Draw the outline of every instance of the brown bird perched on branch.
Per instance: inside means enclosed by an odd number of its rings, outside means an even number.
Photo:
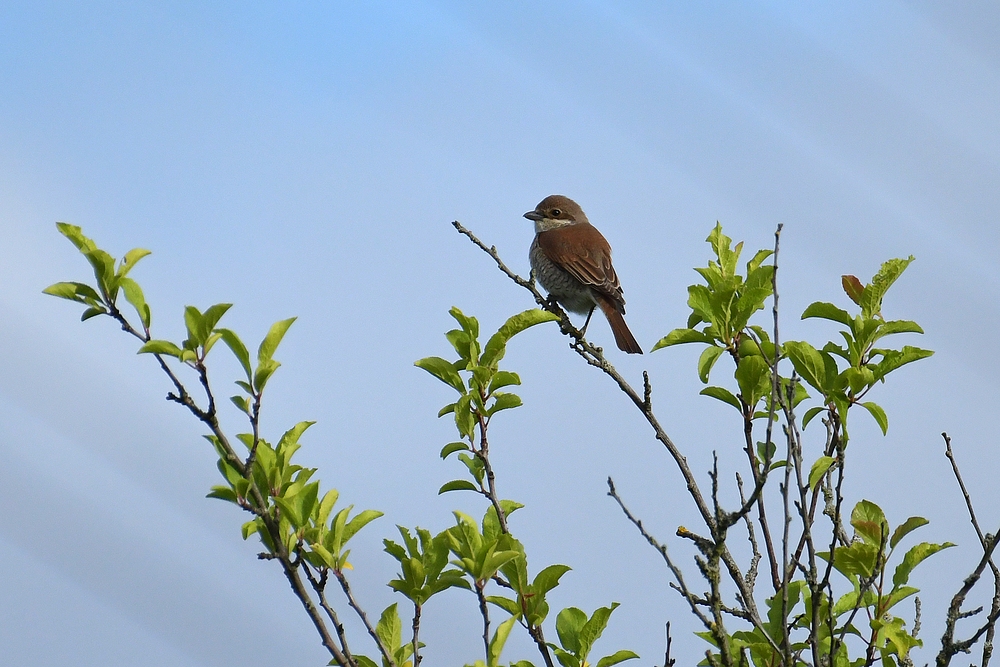
[[[571,312],[588,315],[582,330],[585,332],[595,308],[599,306],[607,318],[619,349],[627,353],[642,354],[642,350],[626,325],[623,292],[611,261],[611,247],[602,234],[593,226],[577,203],[563,195],[551,195],[542,200],[534,210],[525,213],[524,217],[534,222],[536,234],[529,251],[530,264],[538,281],[560,305]]]

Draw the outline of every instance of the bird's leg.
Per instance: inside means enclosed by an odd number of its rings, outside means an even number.
[[[580,332],[582,338],[585,334],[594,311],[596,308],[596,303],[591,309],[583,326]]]

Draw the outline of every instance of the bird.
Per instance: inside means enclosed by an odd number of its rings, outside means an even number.
[[[603,235],[592,225],[579,205],[564,195],[550,195],[523,216],[534,223],[536,233],[529,250],[529,261],[536,279],[559,304],[570,312],[588,315],[583,330],[585,332],[595,308],[599,307],[606,316],[619,349],[630,354],[642,354],[642,350],[626,324],[623,292],[611,260],[611,247]]]

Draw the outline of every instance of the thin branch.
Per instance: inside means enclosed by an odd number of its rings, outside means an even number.
[[[391,654],[385,646],[375,630],[375,628],[369,621],[365,612],[358,604],[351,591],[349,583],[342,571],[338,570],[333,570],[334,574],[341,586],[348,600],[349,605],[356,613],[360,619],[377,646],[385,661],[392,667],[396,667],[394,660]]]
[[[421,605],[414,603],[414,614],[412,624],[412,640],[413,662],[413,667],[419,667],[422,657],[419,653],[419,639],[418,641],[421,612]]]
[[[329,604],[325,594],[325,590],[328,579],[329,570],[324,569],[318,578],[312,571],[307,561],[302,560],[301,565],[311,586],[318,596],[321,607],[327,615],[336,630],[342,650],[350,665],[354,667],[356,663],[349,649],[344,627],[335,611]]]
[[[664,667],[675,667],[676,659],[671,658],[671,651],[672,639],[670,631],[670,624],[669,620],[666,624],[666,645],[664,663]]]
[[[530,635],[534,641],[545,663],[546,667],[555,667],[547,644],[545,640],[541,625],[530,626],[528,630]]]
[[[951,657],[960,652],[967,653],[978,640],[985,635],[983,651],[982,667],[987,667],[991,657],[996,624],[1000,616],[1000,572],[992,559],[992,553],[996,548],[999,540],[994,535],[984,534],[977,519],[970,495],[966,487],[951,446],[951,440],[947,433],[942,433],[946,447],[946,456],[949,460],[967,506],[971,522],[984,549],[984,555],[976,569],[964,582],[963,586],[953,598],[946,617],[946,627],[942,642],[942,648],[936,660],[938,666],[943,667],[950,662]],[[967,595],[978,581],[986,565],[989,565],[994,577],[994,586],[995,590],[990,613],[985,622],[969,639],[956,642],[954,639],[955,625],[958,620],[973,615],[969,612],[962,612],[961,607]],[[982,611],[981,607],[974,612]]]
[[[488,607],[483,588],[485,581],[481,586],[478,580],[475,584],[475,588],[479,604],[480,612],[483,619],[483,633],[484,655],[488,663],[489,659],[490,625]]]
[[[489,445],[487,436],[488,420],[483,414],[477,411],[478,421],[480,429],[480,446],[478,450],[473,447],[475,453],[483,463],[486,475],[488,488],[485,494],[490,501],[496,512],[502,533],[509,534],[506,515],[502,508],[495,486],[495,475],[489,460]],[[480,394],[484,403],[486,399],[485,392],[480,388]]]

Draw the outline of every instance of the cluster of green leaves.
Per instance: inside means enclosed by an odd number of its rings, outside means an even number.
[[[769,401],[772,390],[775,347],[764,327],[749,323],[752,315],[763,308],[772,291],[774,266],[761,264],[773,251],[760,249],[746,265],[746,278],[736,273],[743,242],[733,247],[718,223],[707,239],[716,257],[707,267],[696,269],[707,283],[690,286],[688,304],[692,310],[687,327],[673,330],[655,344],[653,350],[684,343],[707,344],[698,362],[698,377],[707,385],[713,365],[725,351],[735,360],[734,376],[739,392],[735,394],[724,387],[710,386],[700,392],[734,406],[745,418],[765,418],[769,412],[755,410],[761,400]],[[917,323],[906,320],[885,320],[881,312],[884,295],[914,258],[887,260],[867,286],[852,274],[843,276],[843,289],[861,312],[853,315],[829,302],[814,302],[802,313],[802,319],[823,318],[848,327],[839,333],[846,343],[842,346],[831,340],[818,349],[806,341],[787,341],[780,346],[779,359],[789,359],[796,373],[822,397],[822,405],[809,408],[803,419],[804,427],[821,412],[833,413],[846,428],[848,409],[856,404],[868,410],[885,434],[888,424],[886,413],[877,403],[861,400],[876,383],[883,382],[888,374],[906,364],[930,356],[934,352],[906,345],[898,349],[874,346],[886,336],[903,333],[924,333]],[[793,407],[809,396],[801,384],[796,382]],[[781,386],[787,391],[789,378],[779,378]]]
[[[81,317],[83,321],[99,315],[109,314],[117,309],[117,297],[121,291],[139,315],[145,329],[149,328],[151,321],[151,313],[140,286],[127,275],[143,257],[151,254],[149,250],[138,248],[128,251],[116,267],[114,258],[107,252],[98,248],[94,242],[83,234],[80,227],[64,223],[57,223],[58,230],[77,247],[93,268],[97,288],[78,282],[58,282],[45,289],[44,293],[84,304],[87,308]]]
[[[735,363],[734,377],[739,391],[735,394],[721,386],[708,386],[700,392],[734,406],[746,419],[766,417],[769,412],[756,410],[762,399],[770,399],[772,391],[772,369],[775,347],[765,328],[749,322],[752,316],[765,307],[765,302],[773,293],[774,266],[762,264],[772,254],[771,250],[761,249],[746,264],[746,276],[738,274],[738,265],[744,242],[732,246],[732,239],[724,234],[718,222],[707,239],[715,255],[706,267],[696,269],[706,283],[688,286],[688,304],[692,311],[686,327],[672,330],[654,345],[653,351],[682,343],[701,343],[706,345],[697,363],[698,376],[704,384],[708,384],[712,369],[723,353],[729,353]],[[794,398],[796,403],[807,397],[805,392],[798,384]]]
[[[802,419],[804,425],[821,412],[835,412],[842,422],[846,423],[848,408],[859,404],[870,413],[885,434],[889,425],[885,411],[875,403],[861,400],[877,382],[884,382],[888,374],[906,364],[931,356],[932,351],[906,345],[899,349],[875,347],[876,343],[887,336],[902,333],[924,333],[916,322],[905,320],[885,320],[881,313],[884,296],[889,288],[913,260],[912,256],[906,259],[893,259],[885,262],[869,284],[865,285],[854,275],[845,275],[842,279],[844,290],[854,304],[860,307],[860,312],[853,316],[846,311],[828,302],[813,302],[803,313],[802,318],[820,318],[836,322],[846,327],[839,332],[845,342],[843,346],[830,341],[818,350],[805,341],[785,343],[785,351],[800,376],[823,396],[824,405],[811,408]],[[839,369],[837,358],[846,363],[844,370]]]
[[[738,409],[749,431],[752,421],[781,413],[773,399],[790,399],[787,404],[791,409],[810,396],[799,379],[820,395],[820,404],[806,411],[803,425],[825,411],[837,432],[826,452],[813,463],[806,483],[814,495],[842,456],[847,440],[848,409],[859,404],[873,416],[885,434],[888,419],[879,405],[863,400],[870,389],[893,371],[910,362],[930,356],[932,352],[915,347],[887,348],[875,345],[887,336],[903,333],[924,333],[914,321],[884,319],[881,308],[886,293],[914,258],[887,260],[868,285],[851,275],[843,276],[842,287],[860,312],[854,315],[828,302],[814,302],[805,310],[801,318],[823,318],[847,327],[839,332],[845,344],[829,341],[818,349],[806,341],[787,341],[777,347],[764,327],[751,323],[752,316],[763,308],[773,292],[774,267],[761,263],[773,253],[761,249],[746,265],[746,278],[737,273],[743,243],[734,246],[718,224],[707,238],[715,257],[707,267],[696,269],[706,282],[688,287],[691,314],[686,327],[673,330],[656,344],[653,350],[685,343],[700,343],[706,346],[698,362],[698,377],[707,385],[714,363],[726,352],[733,358],[736,391],[711,385],[700,392]],[[832,567],[849,580],[853,589],[832,604],[822,588],[811,588],[805,579],[789,580],[787,588],[768,600],[769,615],[763,629],[737,632],[729,638],[731,654],[747,648],[756,665],[773,665],[782,661],[773,642],[794,630],[806,631],[818,625],[822,652],[835,652],[834,661],[840,667],[865,663],[865,657],[851,662],[842,639],[845,634],[856,635],[879,651],[885,665],[897,664],[918,641],[904,630],[902,620],[887,613],[895,604],[918,591],[907,585],[912,569],[925,558],[952,544],[921,543],[909,550],[895,570],[890,588],[885,580],[886,566],[901,538],[927,521],[913,516],[889,535],[884,513],[873,503],[864,500],[856,505],[851,520],[856,536],[852,544],[834,549]],[[757,442],[758,474],[764,472],[763,462],[772,460],[776,445]],[[867,615],[872,633],[865,637],[852,621],[860,611]],[[789,361],[795,373],[794,377],[773,376],[783,359]],[[792,639],[792,655],[806,649],[805,642]],[[717,646],[717,640],[711,631],[699,635]],[[791,461],[776,461],[771,467],[791,466]]]
[[[559,563],[544,568],[530,578],[525,547],[506,530],[505,519],[523,506],[515,501],[498,498],[487,477],[489,467],[487,430],[493,417],[501,411],[522,405],[519,396],[499,389],[521,383],[518,374],[498,368],[509,341],[516,335],[534,325],[559,319],[553,314],[537,309],[525,311],[508,319],[481,347],[479,340],[479,322],[454,307],[449,312],[461,327],[445,334],[459,357],[455,362],[438,357],[423,358],[415,363],[460,394],[457,400],[441,409],[438,417],[453,413],[460,440],[445,445],[440,454],[443,460],[456,453],[472,478],[453,480],[443,485],[439,491],[472,490],[492,500],[481,522],[460,511],[454,512],[456,524],[432,539],[429,532],[418,530],[420,544],[400,527],[406,547],[386,540],[386,548],[401,564],[402,574],[389,584],[418,604],[444,587],[459,586],[475,591],[481,602],[503,609],[510,616],[496,627],[490,639],[485,661],[474,662],[476,667],[498,667],[504,645],[514,625],[520,623],[534,638],[549,614],[548,594],[570,568]],[[599,609],[590,620],[580,609],[570,608],[560,612],[556,626],[562,645],[548,644],[564,667],[583,667],[594,641],[602,634],[613,607]],[[632,651],[619,651],[598,661],[599,667],[606,667],[637,656]],[[485,594],[491,583],[499,582],[512,596]],[[455,570],[444,570],[446,552],[450,552]],[[534,667],[524,660],[512,663],[510,667]],[[463,584],[455,583],[456,572],[463,576]]]
[[[442,460],[458,451],[459,458],[467,468],[472,480],[459,479],[448,482],[439,491],[471,490],[484,493],[485,459],[477,445],[476,428],[484,433],[494,415],[503,410],[519,407],[522,403],[518,395],[500,390],[505,387],[520,385],[521,381],[517,373],[499,369],[498,365],[506,353],[506,344],[517,334],[533,326],[558,319],[554,314],[538,309],[531,309],[511,317],[490,337],[485,346],[480,346],[478,320],[453,307],[449,312],[462,328],[448,331],[446,337],[460,357],[453,362],[439,357],[426,357],[414,363],[454,389],[459,395],[458,400],[445,406],[439,411],[438,416],[453,414],[461,440],[447,444],[441,451]]]
[[[882,665],[889,667],[905,663],[911,648],[923,645],[905,627],[905,620],[890,613],[897,604],[919,592],[917,588],[908,585],[909,577],[916,566],[931,555],[955,545],[949,542],[940,544],[921,542],[908,549],[893,570],[891,582],[887,581],[890,563],[900,542],[910,533],[929,522],[921,517],[911,517],[891,531],[882,509],[872,501],[862,500],[853,509],[851,520],[855,533],[851,545],[834,550],[833,568],[851,582],[852,590],[841,596],[831,606],[829,597],[822,592],[817,605],[812,603],[810,587],[802,580],[790,581],[786,599],[780,594],[767,599],[768,614],[763,629],[771,638],[782,637],[784,630],[808,632],[817,616],[817,636],[821,656],[833,654],[832,667],[859,667],[866,664],[868,653],[878,656]],[[780,664],[782,657],[760,629],[733,633],[730,645],[732,652],[748,649],[755,665],[759,667]],[[868,650],[865,655],[850,660],[845,635],[857,636]],[[795,655],[807,650],[808,644],[792,635],[791,654]],[[702,631],[699,636],[714,644],[712,633]],[[856,619],[860,612],[867,623],[867,632]],[[829,552],[818,554],[829,562]]]
[[[219,452],[218,467],[227,484],[213,487],[208,496],[230,502],[251,510],[256,516],[242,526],[242,535],[245,540],[256,533],[271,553],[279,551],[266,525],[265,517],[277,523],[286,553],[298,553],[318,569],[328,568],[338,572],[350,567],[346,544],[359,530],[383,514],[374,510],[365,510],[350,518],[353,505],[332,513],[339,496],[338,490],[330,489],[320,499],[320,481],[310,481],[317,469],[303,467],[292,462],[292,457],[300,447],[299,438],[313,422],[301,422],[284,434],[275,447],[260,437],[255,441],[252,434],[244,433],[237,436],[249,451],[255,450],[251,479],[243,477],[228,461],[217,437],[207,436]],[[251,493],[251,483],[260,495]]]

